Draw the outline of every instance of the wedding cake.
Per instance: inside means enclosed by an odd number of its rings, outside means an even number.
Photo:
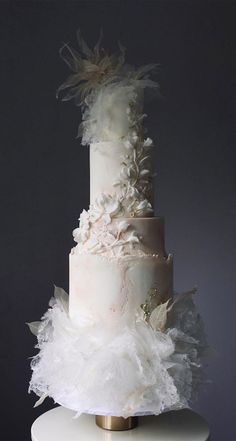
[[[72,232],[76,245],[71,251],[69,258],[69,297],[62,288],[55,287],[55,293],[50,302],[48,310],[40,321],[29,324],[31,331],[37,335],[39,352],[33,359],[31,366],[33,371],[29,389],[39,396],[38,405],[49,395],[55,402],[76,411],[77,415],[88,413],[128,417],[132,415],[157,414],[170,409],[177,409],[188,406],[203,379],[201,359],[207,347],[202,322],[193,301],[194,290],[181,295],[173,294],[173,257],[165,251],[164,219],[154,215],[154,197],[152,161],[153,142],[146,134],[144,123],[146,116],[143,109],[145,95],[148,90],[156,94],[159,86],[151,77],[157,66],[153,64],[135,68],[125,63],[125,49],[120,45],[120,55],[108,55],[101,46],[101,37],[92,51],[81,37],[78,33],[80,53],[65,44],[60,53],[73,72],[57,93],[65,101],[72,99],[82,108],[82,122],[78,129],[84,145],[90,145],[90,203],[88,211],[83,210],[79,219],[79,226]]]

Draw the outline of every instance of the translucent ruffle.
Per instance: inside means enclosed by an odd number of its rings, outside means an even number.
[[[33,359],[31,365],[33,371],[29,391],[34,391],[40,398],[36,404],[40,404],[46,396],[53,398],[55,402],[73,410],[79,415],[83,413],[92,413],[127,417],[132,415],[151,414],[159,414],[167,410],[188,407],[189,403],[194,397],[199,386],[204,380],[201,360],[207,350],[207,345],[202,322],[192,298],[194,292],[178,295],[169,309],[164,331],[157,330],[145,320],[142,311],[136,311],[132,320],[127,321],[122,317],[120,324],[112,327],[103,323],[94,325],[81,322],[81,326],[73,324],[68,313],[68,295],[61,289],[56,288],[55,295],[50,302],[48,310],[40,321],[29,324],[31,331],[37,335],[39,352]]]

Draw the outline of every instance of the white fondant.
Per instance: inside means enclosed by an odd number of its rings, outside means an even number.
[[[116,142],[101,142],[90,145],[90,203],[94,204],[97,198],[103,193],[113,195],[117,192],[117,188],[112,184],[119,179],[121,168],[121,156],[128,152],[123,142],[118,141]]]
[[[110,258],[103,256],[88,254],[70,254],[70,293],[69,312],[72,319],[79,322],[82,314],[85,319],[94,322],[102,321],[107,322],[119,321],[123,313],[127,313],[127,317],[134,314],[135,309],[147,300],[149,291],[154,288],[157,290],[157,295],[160,302],[163,302],[172,296],[172,259],[170,255],[168,259],[155,256],[127,256]]]

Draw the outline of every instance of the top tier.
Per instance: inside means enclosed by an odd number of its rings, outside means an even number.
[[[143,112],[143,106],[144,88],[158,89],[158,84],[149,78],[150,73],[156,65],[143,66],[137,69],[125,63],[125,49],[120,45],[120,55],[108,55],[101,46],[101,36],[92,51],[78,33],[79,53],[65,44],[61,50],[62,57],[71,68],[73,73],[62,86],[58,89],[58,93],[63,93],[62,99],[66,101],[74,98],[77,105],[81,105],[82,113],[82,122],[79,127],[79,135],[82,139],[82,144],[90,144],[90,169],[91,173],[90,186],[90,203],[93,208],[104,202],[113,202],[120,207],[117,216],[134,217],[152,216],[153,212],[152,203],[153,199],[152,180],[151,153],[152,142],[150,138],[144,138],[143,120],[146,115]]]
[[[142,111],[143,103],[143,90],[135,83],[128,84],[121,82],[115,85],[113,84],[101,89],[90,111],[90,126],[86,125],[86,129],[92,139],[99,140],[90,144],[90,204],[94,205],[105,195],[119,201],[120,209],[115,215],[129,217],[152,216],[153,212],[152,204],[153,196],[151,153],[152,142],[150,138],[143,139],[143,115]]]

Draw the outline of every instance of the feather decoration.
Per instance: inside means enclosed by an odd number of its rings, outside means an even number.
[[[81,104],[80,98],[83,104],[86,97],[94,90],[108,82],[118,79],[122,69],[125,59],[125,48],[119,43],[120,55],[108,55],[101,45],[103,34],[101,29],[99,38],[93,49],[90,48],[82,37],[80,31],[77,32],[77,39],[79,48],[79,52],[78,52],[65,43],[60,50],[60,55],[73,72],[63,84],[57,89],[57,99],[62,93],[62,101],[67,101],[75,98],[76,104]]]
[[[73,72],[67,79],[58,89],[56,94],[57,98],[61,97],[62,101],[75,100],[76,105],[84,105],[88,104],[87,100],[88,96],[98,89],[108,84],[126,81],[133,84],[137,83],[142,88],[146,87],[159,88],[159,84],[149,78],[150,73],[157,69],[159,65],[154,63],[139,67],[137,69],[125,63],[125,56],[126,48],[118,41],[120,52],[118,55],[113,54],[109,55],[102,46],[103,32],[101,28],[99,38],[93,49],[90,48],[82,37],[80,30],[77,31],[77,39],[79,51],[77,51],[66,43],[62,47],[59,52],[62,58]]]

